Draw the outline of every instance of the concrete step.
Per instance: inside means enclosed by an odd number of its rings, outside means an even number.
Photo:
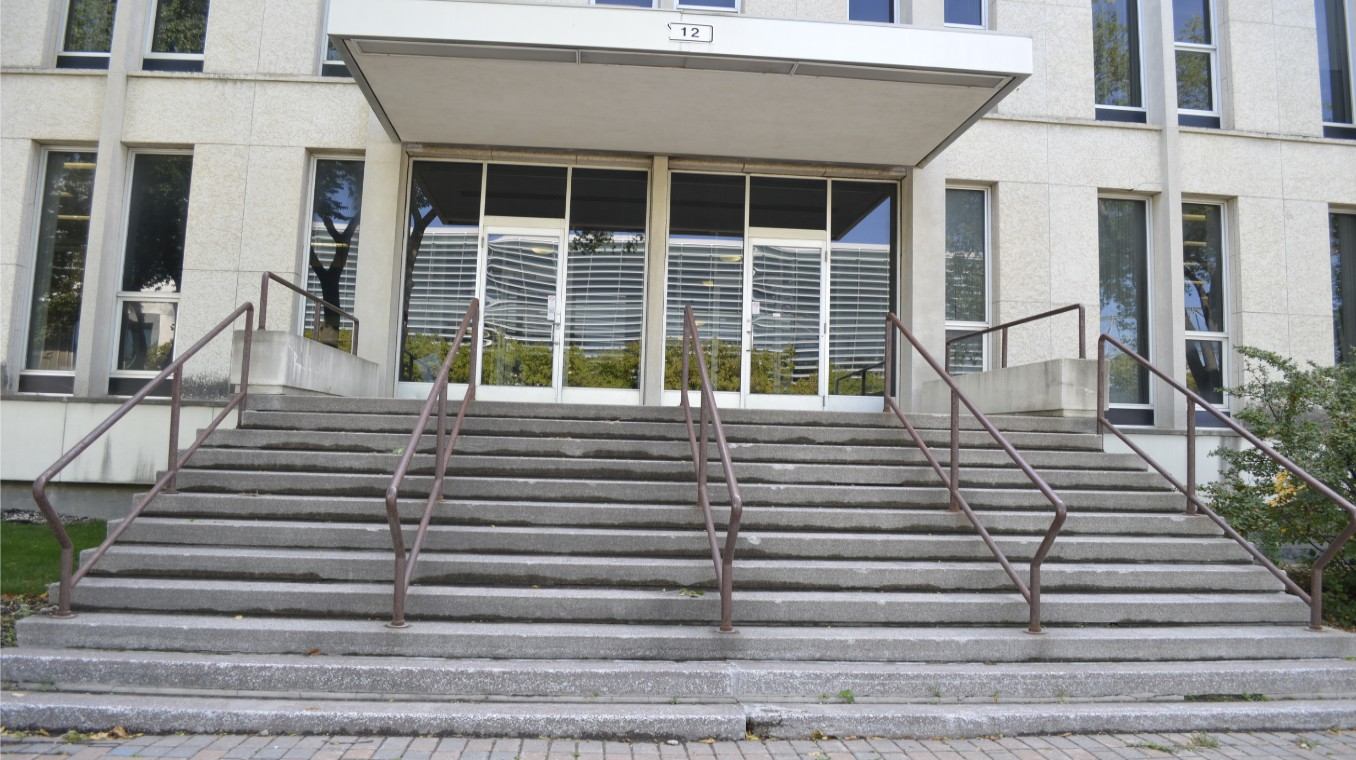
[[[424,550],[552,555],[578,554],[629,557],[680,556],[709,557],[708,538],[696,514],[688,530],[675,530],[430,525]],[[139,518],[123,535],[121,542],[161,544],[390,550],[390,528],[380,523],[320,524],[300,521],[151,518]],[[829,533],[741,530],[736,546],[736,560],[766,558],[921,560],[991,559],[991,553],[976,534],[936,535],[834,532]],[[1073,536],[1060,536],[1047,556],[1049,562],[1251,563],[1251,557],[1234,541],[1224,538],[1144,536]],[[1042,541],[1041,535],[998,535],[994,540],[1013,562],[1029,559]],[[407,541],[413,537],[413,526],[406,526]]]
[[[684,419],[680,406],[628,406],[474,401],[467,417],[528,420],[559,419],[590,421],[675,421]],[[356,415],[404,415],[414,419],[424,404],[423,400],[383,398],[350,398],[259,395],[250,397],[249,409],[254,411]],[[721,416],[725,423],[755,425],[767,427],[784,426],[895,428],[900,424],[892,414],[883,412],[868,413],[796,410],[769,410],[721,408]],[[1002,430],[1092,433],[1095,429],[1095,420],[1087,418],[1016,415],[995,415],[990,418]],[[949,414],[914,414],[909,417],[917,427],[943,428],[949,426]],[[961,416],[962,428],[978,429],[978,424],[968,413]],[[459,399],[448,407],[453,414]]]
[[[100,561],[93,571],[96,576],[202,578],[257,580],[386,582],[392,576],[392,552],[198,547],[190,554],[175,546],[116,545]],[[664,587],[715,588],[714,570],[710,559],[655,558],[643,557],[624,559],[590,556],[537,556],[428,552],[420,556],[415,579],[422,584]],[[956,591],[1010,591],[1013,583],[994,561],[857,561],[741,559],[736,566],[737,590],[804,589]],[[1107,592],[1275,592],[1278,581],[1262,567],[1243,565],[1191,565],[1095,564],[1051,564],[1041,575],[1044,591]],[[1026,567],[1017,569],[1026,578]]]
[[[578,420],[551,418],[504,418],[467,416],[461,433],[471,436],[564,437],[687,442],[687,432],[681,416],[675,414],[663,421],[609,420]],[[725,431],[729,442],[800,444],[889,445],[911,445],[911,440],[900,423],[892,417],[873,427],[790,425],[733,424],[726,420]],[[248,412],[245,417],[245,428],[259,430],[286,430],[324,432],[360,432],[402,434],[408,439],[417,417],[396,414],[371,414],[349,415],[321,413],[270,412]],[[1101,438],[1086,428],[1078,432],[1015,430],[1005,435],[1012,445],[1022,450],[1039,449],[1082,451],[1101,451]],[[993,438],[983,430],[969,429],[961,433],[960,445],[967,448],[998,448]],[[950,445],[948,423],[925,429],[924,440],[931,446]],[[436,430],[435,423],[430,423],[428,430]]]
[[[644,459],[691,462],[691,447],[687,440],[658,440],[574,437],[566,438],[535,438],[519,436],[463,435],[456,444],[456,456],[540,456],[544,450],[565,459]],[[304,430],[239,429],[221,431],[213,436],[208,449],[253,449],[269,451],[297,451],[389,454],[406,449],[409,434],[381,433],[334,433],[323,436]],[[908,442],[898,441],[887,444],[865,445],[782,444],[731,442],[731,460],[742,463],[767,462],[843,463],[888,465],[925,464],[925,456]],[[1090,450],[1086,456],[1071,456],[1069,451],[1032,449],[1020,453],[1035,468],[1126,470],[1146,470],[1142,461],[1134,454],[1107,454]],[[1008,455],[997,448],[963,448],[960,461],[967,466],[1004,467],[1013,465]],[[936,440],[933,454],[943,463],[949,463],[949,440]],[[436,435],[423,436],[418,451],[429,455],[434,451]],[[719,456],[714,444],[709,451],[713,460]]]
[[[934,704],[1023,700],[1056,704],[1089,699],[1143,700],[1173,698],[1200,699],[1247,695],[1258,702],[1292,695],[1346,697],[1356,694],[1356,662],[1332,659],[1189,662],[990,663],[853,663],[701,661],[498,660],[307,655],[215,655],[190,653],[22,648],[6,651],[6,680],[14,688],[99,692],[116,683],[123,691],[140,694],[199,692],[255,697],[328,693],[333,699],[414,701],[431,700],[514,700],[524,696],[593,702],[694,700],[771,700],[803,703],[842,702],[841,693],[850,692],[855,700]]]
[[[455,498],[473,498],[670,504],[695,501],[696,480],[659,482],[653,480],[623,479],[512,477],[487,477],[476,475],[457,475],[448,480],[444,493]],[[177,478],[181,490],[219,493],[336,496],[384,496],[392,477],[385,474],[327,473],[323,474],[185,469]],[[795,484],[739,482],[745,504],[873,506],[946,505],[945,489],[921,477],[919,484],[854,488],[836,484]],[[1181,511],[1185,503],[1183,495],[1162,489],[1131,491],[1090,483],[1078,488],[1056,486],[1059,495],[1070,507],[1099,501],[1117,509]],[[1036,506],[1052,509],[1034,485],[987,486],[965,479],[961,488],[972,506]],[[408,475],[400,492],[402,497],[427,497],[432,481],[430,475]],[[711,499],[714,504],[728,499],[718,468],[711,473]]]
[[[703,661],[717,660],[822,662],[837,665],[852,662],[966,663],[1040,663],[1332,659],[1356,658],[1356,636],[1328,629],[1311,633],[1304,625],[1094,626],[1048,626],[1042,635],[1030,635],[1020,626],[984,627],[929,625],[921,627],[773,626],[738,624],[736,634],[720,634],[714,625],[523,623],[480,623],[464,621],[415,621],[406,629],[384,627],[385,615],[369,620],[145,613],[85,611],[68,620],[39,615],[19,621],[17,628],[20,647],[181,651],[232,654],[305,654],[313,650],[327,655],[442,658],[453,652],[460,658]]]
[[[588,527],[691,528],[698,513],[694,504],[666,505],[468,500],[444,500],[434,508],[433,524],[575,526]],[[378,498],[342,497],[324,499],[284,496],[243,496],[230,494],[184,493],[159,496],[146,511],[147,516],[210,518],[312,520],[331,522],[387,522],[384,502]],[[745,529],[772,530],[831,530],[899,532],[973,532],[972,526],[963,515],[944,508],[912,509],[746,506],[742,514]],[[1219,528],[1202,515],[1152,513],[1105,512],[1094,514],[1082,506],[1071,510],[1061,534],[1165,535],[1215,537],[1223,535]],[[1003,533],[1045,533],[1052,516],[1046,512],[976,508],[982,523],[991,531]],[[403,521],[418,521],[423,514],[425,501],[407,499],[397,502]],[[728,510],[719,506],[712,511],[718,526],[724,527]]]
[[[447,468],[450,476],[509,476],[535,478],[577,478],[595,480],[691,481],[694,477],[691,459],[654,460],[644,459],[564,458],[552,455],[489,456],[454,453]],[[254,472],[290,472],[307,478],[335,474],[375,474],[390,479],[402,456],[395,453],[280,451],[260,449],[210,449],[198,451],[191,461],[192,469],[242,470]],[[812,484],[867,487],[936,484],[940,480],[931,467],[850,463],[814,464],[804,462],[770,463],[734,461],[734,471],[740,483]],[[1092,488],[1123,490],[1163,490],[1169,486],[1158,474],[1145,471],[1106,471],[1094,469],[1045,469],[1038,473],[1053,489]],[[970,467],[961,472],[961,484],[977,487],[1016,487],[1032,483],[1016,466]],[[411,462],[411,473],[430,474],[434,468],[434,455],[416,455]],[[718,467],[713,477],[721,477]]]
[[[715,592],[695,597],[680,589],[437,586],[421,585],[410,587],[406,611],[411,620],[448,619],[482,621],[599,622],[625,623],[640,620],[695,625],[719,620],[719,597]],[[312,583],[95,577],[82,580],[73,593],[73,606],[80,609],[216,613],[244,615],[379,617],[391,610],[390,583]],[[735,600],[735,619],[743,624],[796,625],[1022,625],[1028,620],[1028,606],[1017,593],[860,592],[856,591],[757,591],[740,589]],[[1054,625],[1194,625],[1231,623],[1302,624],[1308,619],[1308,607],[1296,598],[1279,593],[1105,594],[1043,593],[1042,620]]]

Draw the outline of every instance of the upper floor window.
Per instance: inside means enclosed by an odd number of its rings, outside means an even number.
[[[325,57],[321,66],[321,72],[322,76],[333,77],[347,77],[351,76],[347,66],[332,42],[327,40]]]
[[[57,68],[107,69],[117,0],[71,0],[67,6],[61,51],[57,58]]]
[[[1333,292],[1334,358],[1336,362],[1356,361],[1356,213],[1335,213],[1330,215],[1330,237]]]
[[[1098,119],[1144,123],[1146,119],[1143,102],[1138,9],[1137,0],[1092,0],[1096,115]]]
[[[946,335],[951,339],[989,326],[989,302],[988,293],[989,265],[988,194],[986,190],[974,188],[947,188],[946,196]],[[975,336],[950,344],[948,348],[948,363],[952,373],[976,372],[986,369],[986,347],[988,343],[984,336]]]
[[[592,0],[593,4],[602,5],[613,5],[646,8],[652,8],[656,7],[656,0]]]
[[[1353,71],[1356,67],[1356,55],[1351,44],[1356,38],[1356,25],[1349,0],[1315,0],[1323,122],[1325,137],[1356,138],[1356,93],[1353,89]]]
[[[150,70],[173,71],[202,71],[204,46],[210,0],[158,0],[155,5],[152,28],[143,62],[143,68]]]
[[[854,21],[893,23],[898,19],[895,10],[895,0],[849,0],[848,7],[849,20]]]
[[[739,0],[677,0],[676,5],[677,9],[712,10],[738,12],[740,9]]]
[[[987,24],[986,15],[987,3],[983,0],[945,0],[944,7],[944,23],[949,26],[959,26],[981,28],[985,28]]]
[[[1216,94],[1217,48],[1211,0],[1174,0],[1175,53],[1179,123],[1186,126],[1220,127]]]

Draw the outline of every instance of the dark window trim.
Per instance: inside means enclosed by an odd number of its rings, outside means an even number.
[[[1221,127],[1221,120],[1219,116],[1195,114],[1179,113],[1178,118],[1179,126],[1189,127],[1212,128],[1217,129]]]
[[[110,377],[108,385],[108,395],[113,396],[131,396],[136,394],[152,380],[154,376],[148,377]],[[149,395],[153,397],[168,397],[172,395],[172,378],[165,378]]]
[[[1108,421],[1119,426],[1123,425],[1132,426],[1153,426],[1155,417],[1153,408],[1114,408],[1107,409],[1105,415]]]
[[[109,55],[105,53],[93,55],[79,55],[64,53],[57,55],[56,68],[61,69],[74,69],[105,70],[109,69]]]
[[[74,375],[60,375],[20,373],[18,392],[23,393],[32,393],[73,395],[74,389]]]
[[[1142,110],[1096,107],[1096,120],[1102,121],[1147,124],[1147,112]]]
[[[1325,124],[1323,128],[1324,137],[1335,139],[1349,139],[1356,140],[1356,125],[1345,125]]]
[[[142,69],[148,71],[183,72],[203,72],[203,66],[202,58],[192,59],[171,59],[147,57],[143,59]]]

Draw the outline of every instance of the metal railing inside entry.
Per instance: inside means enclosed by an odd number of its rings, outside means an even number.
[[[269,286],[270,282],[277,282],[314,303],[314,310],[315,340],[319,341],[319,327],[322,323],[324,311],[333,311],[349,319],[353,325],[353,329],[350,352],[357,355],[360,322],[356,316],[334,304],[324,300],[271,272],[264,272],[261,278],[261,288],[258,329],[262,331],[266,330]]]
[[[1000,332],[1000,368],[1008,368],[1008,359],[1009,329],[1016,326],[1038,321],[1071,311],[1077,311],[1079,358],[1086,359],[1086,310],[1082,304],[1073,304],[1050,310],[1023,318],[1009,321],[986,328],[958,335],[946,340],[946,371],[951,372],[951,345],[972,338],[998,331]]]
[[[480,328],[479,299],[472,298],[420,414],[385,494],[385,505],[392,538],[394,558],[392,617],[389,627],[405,628],[405,602],[435,505],[442,499],[446,471],[470,403],[474,400],[478,376],[475,346],[479,342]],[[399,493],[436,405],[437,411],[436,445],[430,493],[413,540],[407,553],[398,507]],[[451,430],[447,430],[448,388],[452,366],[469,334],[472,338],[469,344],[469,371],[466,389]]]
[[[885,319],[885,365],[886,371],[884,401],[885,410],[894,412],[930,465],[949,491],[951,511],[962,511],[1029,605],[1029,633],[1041,633],[1040,616],[1040,573],[1042,564],[1066,520],[1067,510],[1064,503],[1015,449],[1007,439],[959,387],[954,379],[926,350],[894,313],[888,313]],[[977,421],[1050,503],[1056,513],[1030,563],[1028,584],[1020,577],[979,520],[960,491],[959,421],[961,403],[967,408]],[[894,363],[894,334],[897,329],[950,389],[950,472],[944,469],[918,431],[905,414],[892,394]]]
[[[684,327],[682,347],[681,398],[694,464],[699,505],[702,511],[720,595],[720,632],[733,632],[732,615],[733,562],[742,514],[742,499],[731,461],[729,449],[716,403],[704,352],[691,305],[684,309]],[[723,551],[717,538],[708,491],[709,442],[713,431],[715,436],[730,501],[730,508]],[[690,375],[691,359],[694,352],[700,383],[701,402],[698,422],[694,424],[690,398]]]
[[[53,617],[71,617],[71,598],[74,587],[104,555],[161,492],[174,494],[177,474],[232,411],[237,411],[237,425],[242,424],[248,393],[248,382],[253,332],[254,304],[245,302],[162,370],[102,423],[83,438],[34,481],[32,488],[34,499],[60,545],[60,572],[58,608]],[[168,469],[138,501],[129,513],[78,570],[73,569],[73,544],[60,517],[51,503],[46,491],[49,482],[172,376],[172,385],[168,440]],[[245,318],[239,390],[182,455],[179,450],[179,429],[183,387],[184,364],[220,334],[227,331],[243,314]]]
[[[1306,602],[1311,609],[1310,630],[1322,630],[1322,572],[1356,531],[1356,506],[1260,439],[1196,393],[1170,377],[1146,359],[1112,336],[1103,333],[1098,340],[1098,396],[1097,417],[1100,430],[1109,430],[1186,497],[1186,514],[1203,513],[1282,582],[1288,590]],[[1347,526],[1330,541],[1326,549],[1313,563],[1310,589],[1307,593],[1196,495],[1196,409],[1197,405],[1311,488],[1350,515]],[[1107,418],[1109,369],[1106,348],[1109,344],[1186,398],[1186,484],[1179,481]]]

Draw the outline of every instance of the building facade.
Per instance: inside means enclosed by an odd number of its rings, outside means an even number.
[[[258,301],[260,274],[273,271],[353,310],[362,324],[357,354],[379,366],[389,395],[422,397],[472,296],[483,301],[482,399],[631,404],[674,404],[682,307],[694,307],[723,405],[878,412],[883,371],[883,314],[893,310],[931,350],[965,372],[997,366],[998,346],[987,338],[945,346],[946,337],[1074,303],[1099,316],[1088,332],[1110,331],[1177,378],[1224,404],[1243,370],[1234,349],[1251,345],[1320,364],[1351,356],[1356,335],[1356,141],[1352,0],[797,0],[598,0],[535,5],[442,0],[3,0],[0,111],[0,322],[5,418],[4,481],[27,481],[170,359],[243,301]],[[1185,408],[1113,358],[1111,399],[1122,419],[1152,432],[1180,430]],[[1010,364],[1077,355],[1076,330],[1068,315],[1012,331]],[[137,482],[163,458],[135,436],[72,481]],[[201,396],[228,384],[229,341],[219,341],[187,367]],[[278,292],[270,309],[270,328],[317,329],[307,309]],[[929,371],[903,351],[902,394],[918,403]],[[346,346],[352,324],[327,316],[318,332]]]

